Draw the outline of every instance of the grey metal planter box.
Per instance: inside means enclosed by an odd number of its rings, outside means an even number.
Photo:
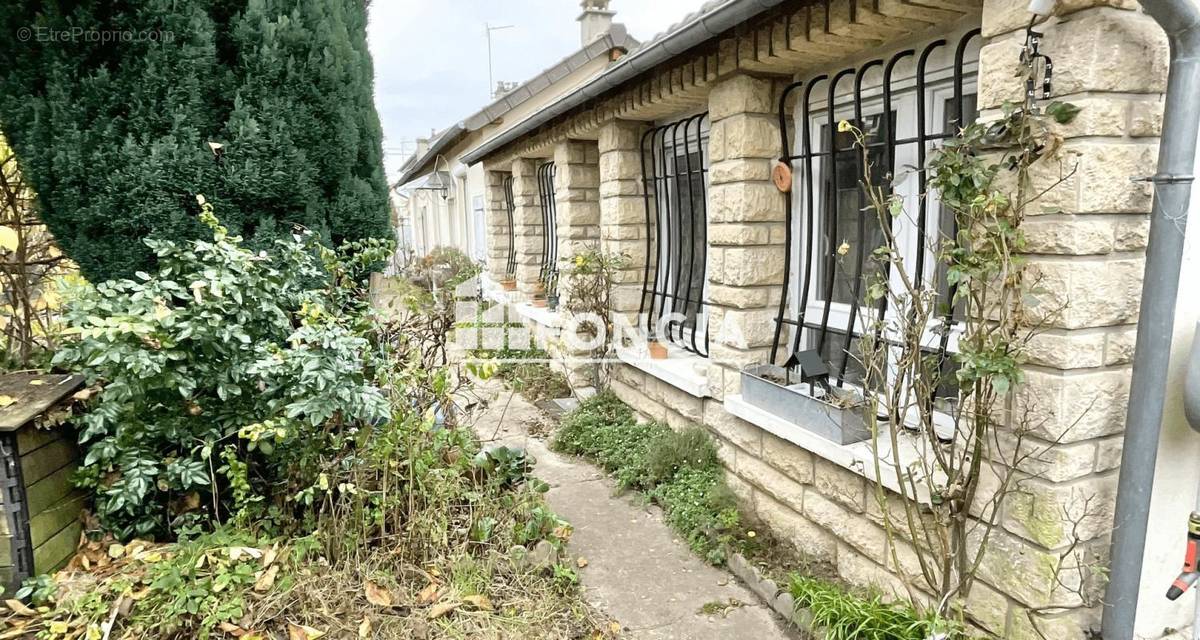
[[[742,400],[798,427],[840,444],[850,444],[870,439],[870,431],[864,421],[862,404],[844,408],[812,396],[804,391],[804,384],[797,382],[786,387],[782,382],[785,378],[785,368],[774,365],[765,364],[749,366],[741,372]]]

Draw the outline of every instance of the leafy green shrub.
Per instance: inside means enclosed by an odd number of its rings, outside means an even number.
[[[452,292],[460,284],[481,273],[482,267],[464,252],[454,247],[440,246],[433,248],[430,252],[410,265],[406,271],[406,276],[410,281],[427,290],[447,290]]]
[[[788,588],[797,606],[809,609],[813,617],[813,624],[822,628],[828,640],[925,640],[945,633],[947,637],[958,637],[949,623],[930,615],[922,615],[907,603],[886,603],[878,594],[860,595],[849,593],[843,588],[809,577],[793,575]]]
[[[157,257],[157,273],[138,272],[136,280],[111,281],[74,290],[65,317],[78,339],[63,346],[54,362],[104,386],[97,403],[82,419],[80,441],[87,450],[77,481],[94,493],[96,512],[103,526],[121,536],[162,536],[190,522],[209,522],[273,500],[277,505],[315,480],[312,462],[341,430],[388,414],[384,396],[367,380],[368,341],[358,333],[353,303],[340,288],[358,270],[340,266],[330,253],[318,250],[309,232],[277,243],[274,253],[248,251],[221,226],[203,199],[201,221],[211,229],[213,239],[182,244],[159,240],[146,241]],[[373,244],[373,253],[387,253],[385,248]]]

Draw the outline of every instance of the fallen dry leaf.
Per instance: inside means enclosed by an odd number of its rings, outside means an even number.
[[[417,598],[418,605],[423,606],[433,604],[438,598],[438,592],[439,584],[432,582],[418,593]]]
[[[25,626],[26,625],[23,624],[7,631],[0,633],[0,640],[11,640],[22,637],[26,635]]]
[[[270,590],[273,586],[279,570],[279,566],[271,566],[261,573],[263,574],[255,581],[254,590],[259,593],[264,593]]]
[[[584,568],[588,566],[589,562],[585,557],[579,556],[576,562],[578,568]]]
[[[9,395],[0,395],[0,408],[6,407],[11,405],[15,403],[16,399]]]
[[[364,616],[358,627],[358,638],[365,640],[371,638],[372,625],[371,620]]]
[[[260,559],[264,555],[262,551],[254,547],[238,546],[228,547],[228,554],[231,560],[236,561],[245,556],[255,559]]]
[[[114,559],[122,557],[126,552],[125,546],[118,543],[112,543],[109,547],[107,552],[109,556]]]
[[[46,381],[43,379],[34,379],[27,382],[31,386],[41,386],[46,384]]]
[[[273,545],[269,549],[265,550],[261,561],[264,568],[271,566],[277,557],[277,547]]]
[[[236,637],[243,637],[247,632],[239,626],[228,622],[222,622],[218,625],[219,629],[225,633],[232,635]]]
[[[82,401],[86,401],[92,396],[93,392],[90,388],[85,388],[73,394],[72,398],[76,400]]]
[[[429,619],[437,619],[455,610],[459,605],[459,603],[453,602],[443,602],[432,607],[429,612]]]
[[[381,607],[392,607],[392,601],[391,595],[388,590],[369,580],[364,580],[364,589],[367,600],[370,604]]]
[[[493,606],[488,597],[484,595],[470,595],[463,598],[464,602],[470,604],[479,610],[486,611],[493,611]]]
[[[10,610],[19,615],[26,616],[36,616],[37,612],[24,604],[20,600],[10,599],[5,601],[5,604]]]
[[[287,627],[289,640],[316,640],[325,635],[325,632],[316,629],[312,627],[288,623]]]

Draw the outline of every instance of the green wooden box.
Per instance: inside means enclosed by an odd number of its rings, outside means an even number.
[[[85,496],[71,485],[71,477],[80,462],[75,432],[68,422],[57,419],[74,401],[72,396],[84,384],[80,376],[12,373],[0,376],[0,419],[0,572],[0,580],[9,595],[27,577],[51,572],[63,566],[75,552],[82,531],[81,512]]]

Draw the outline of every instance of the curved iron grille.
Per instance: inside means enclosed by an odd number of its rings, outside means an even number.
[[[542,244],[541,264],[539,278],[549,294],[557,282],[557,257],[558,253],[556,223],[555,180],[556,170],[554,162],[550,161],[539,165],[537,169],[537,174],[539,189],[539,199],[542,216],[542,229],[543,233]]]
[[[515,202],[513,187],[513,178],[511,174],[504,178],[503,185],[506,207],[508,239],[505,273],[507,277],[511,277],[515,276],[516,265],[514,224]]]
[[[867,265],[871,249],[883,244],[883,232],[873,211],[868,209],[863,190],[862,149],[854,147],[852,134],[836,132],[839,120],[848,120],[864,132],[874,180],[889,189],[899,173],[907,174],[916,215],[910,233],[909,265],[915,282],[936,287],[940,300],[954,300],[955,288],[947,283],[946,270],[935,257],[938,238],[958,235],[954,215],[927,196],[926,160],[937,142],[956,135],[959,128],[976,117],[976,97],[968,89],[964,65],[969,43],[981,33],[979,28],[965,33],[956,43],[949,78],[939,78],[929,69],[931,57],[947,46],[947,40],[932,41],[919,52],[909,49],[890,57],[788,85],[779,100],[782,159],[793,169],[793,189],[786,199],[786,225],[785,286],[777,311],[771,363],[786,360],[790,367],[800,352],[815,350],[838,386],[860,379],[860,366],[853,356],[855,343],[870,318],[863,318],[865,269],[876,269],[885,283],[892,275],[886,266]],[[948,356],[951,327],[964,311],[961,304],[945,308],[936,345],[932,350],[944,370],[953,363]],[[883,78],[869,99],[864,99],[864,79],[871,69],[878,69]],[[915,77],[895,78],[898,63],[915,58]],[[798,153],[788,139],[788,119],[798,111]],[[874,308],[877,320],[882,321],[888,311],[885,295]],[[785,107],[790,95],[802,89],[794,112]],[[848,105],[845,90],[838,92],[843,83],[851,89]],[[814,110],[814,96],[825,103]],[[781,341],[785,325],[791,337]],[[952,384],[954,375],[941,377]],[[887,220],[889,234],[895,223]]]
[[[705,299],[707,243],[707,112],[651,129],[641,138],[641,157],[647,230],[645,271],[638,317],[647,318],[649,338],[665,340],[688,351],[708,357],[708,335]]]

